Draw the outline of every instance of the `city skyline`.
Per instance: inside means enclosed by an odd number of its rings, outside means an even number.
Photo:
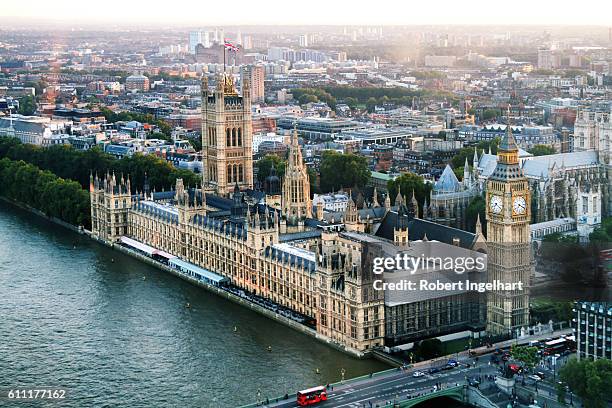
[[[34,0],[29,8],[24,8],[16,3],[4,5],[1,19],[10,21],[16,18],[22,21],[34,20],[88,23],[104,22],[109,26],[109,20],[120,25],[127,23],[148,23],[220,25],[381,25],[427,25],[431,24],[474,25],[506,24],[519,25],[608,25],[610,20],[606,18],[612,11],[611,7],[595,0],[584,1],[581,8],[573,8],[569,14],[566,7],[551,8],[548,4],[519,0],[501,10],[492,8],[490,3],[483,0],[472,1],[469,8],[462,3],[444,0],[434,8],[426,4],[417,4],[386,0],[375,8],[363,1],[350,3],[315,0],[309,3],[309,7],[302,8],[299,13],[276,13],[270,11],[290,9],[287,3],[276,0],[267,1],[262,8],[261,3],[254,3],[241,0],[233,3],[232,9],[221,3],[199,3],[192,0],[181,2],[181,7],[172,8],[156,7],[146,7],[140,2],[127,3],[116,0],[111,0],[93,16],[79,8],[74,0],[64,0],[51,3],[39,0]],[[592,10],[601,10],[595,14]]]

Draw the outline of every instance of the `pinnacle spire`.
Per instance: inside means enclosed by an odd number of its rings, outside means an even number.
[[[510,117],[510,105],[508,105],[507,112],[507,125],[506,132],[499,145],[498,149],[505,151],[518,151],[518,147],[514,138],[512,131]]]

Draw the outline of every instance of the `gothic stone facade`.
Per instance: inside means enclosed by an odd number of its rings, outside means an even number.
[[[252,128],[250,90],[248,80],[242,85],[242,95],[238,95],[231,77],[225,74],[218,79],[217,86],[213,92],[209,91],[207,78],[203,75],[202,84],[202,139],[203,183],[206,188],[210,187],[220,195],[227,197],[237,183],[241,190],[253,188]]]

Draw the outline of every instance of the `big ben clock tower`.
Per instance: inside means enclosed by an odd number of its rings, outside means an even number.
[[[487,181],[486,205],[487,222],[488,282],[493,284],[494,289],[487,293],[487,332],[494,335],[512,334],[517,329],[529,325],[529,291],[532,266],[530,248],[530,195],[528,182],[521,169],[518,157],[518,147],[512,134],[510,123],[498,147],[498,161],[494,171]],[[496,282],[507,283],[522,283],[522,290],[496,290]]]

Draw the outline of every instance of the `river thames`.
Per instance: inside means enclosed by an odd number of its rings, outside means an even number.
[[[332,349],[315,340],[161,271],[32,215],[0,202],[0,392],[0,406],[7,406],[118,407],[233,407],[256,401],[258,390],[262,398],[278,396],[312,386],[340,380],[342,368],[349,378],[388,368],[375,360],[357,360]],[[28,389],[41,387],[66,389],[66,399],[57,404],[46,401],[37,403],[13,402],[3,399],[9,389]]]

